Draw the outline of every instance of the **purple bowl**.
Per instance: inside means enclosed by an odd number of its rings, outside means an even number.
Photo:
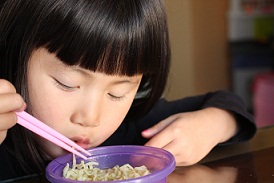
[[[93,148],[88,150],[92,155],[88,157],[88,161],[94,161],[99,163],[98,168],[104,169],[105,168],[111,168],[117,165],[121,166],[128,163],[133,167],[138,166],[145,165],[151,172],[151,174],[136,178],[124,180],[114,181],[106,181],[103,183],[113,183],[111,182],[123,183],[127,182],[128,183],[167,183],[167,176],[174,170],[176,165],[174,157],[171,153],[163,149],[145,146],[127,145],[122,146],[109,146]],[[72,180],[62,177],[63,170],[67,163],[72,164],[72,154],[68,154],[61,157],[57,158],[48,164],[46,171],[46,176],[49,181],[53,183],[82,183],[88,181],[78,181]],[[76,157],[76,162],[78,163],[83,159],[79,157]]]

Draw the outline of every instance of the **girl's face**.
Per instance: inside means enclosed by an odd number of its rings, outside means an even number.
[[[86,149],[92,147],[96,147],[106,140],[118,127],[122,122],[128,111],[132,103],[140,83],[142,75],[137,75],[132,77],[115,75],[108,75],[83,69],[77,66],[68,66],[63,64],[55,55],[50,53],[45,48],[41,48],[34,51],[30,59],[28,67],[28,86],[31,111],[34,116]],[[40,137],[38,137],[43,149],[49,154],[51,159],[66,153],[66,151],[56,146],[50,142]]]

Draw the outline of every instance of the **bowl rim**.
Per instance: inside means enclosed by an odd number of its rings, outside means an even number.
[[[166,179],[169,174],[174,171],[176,165],[174,156],[168,151],[163,149],[149,146],[135,145],[113,145],[109,146],[104,146],[92,148],[88,149],[88,151],[93,154],[92,155],[88,157],[94,157],[99,156],[105,154],[104,151],[106,149],[110,150],[110,154],[112,152],[120,153],[118,152],[125,152],[125,150],[130,150],[129,153],[134,151],[135,150],[149,150],[146,152],[156,152],[158,153],[153,153],[153,156],[158,156],[164,157],[169,160],[169,164],[160,170],[156,171],[151,174],[136,178],[129,179],[125,180],[109,181],[104,181],[104,183],[119,183],[124,182],[131,183],[135,182],[144,183],[149,183],[162,180],[162,179]],[[97,182],[85,181],[80,181],[72,180],[62,177],[59,176],[55,174],[56,169],[61,169],[58,167],[56,167],[56,162],[58,162],[59,166],[64,164],[64,166],[69,161],[63,161],[69,158],[72,154],[70,153],[63,156],[56,158],[49,163],[46,168],[46,178],[50,181],[55,181],[66,182],[75,183],[82,182],[91,183],[95,183]],[[77,157],[76,158],[77,160],[81,159],[83,158]],[[101,152],[103,153],[98,153]]]

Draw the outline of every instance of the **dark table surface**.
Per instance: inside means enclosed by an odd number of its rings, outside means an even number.
[[[195,165],[186,167],[177,167],[173,173],[168,178],[168,183],[240,183],[274,183],[274,126],[260,128],[252,140],[242,143],[225,146],[219,146],[215,148],[199,163]],[[32,176],[34,177],[31,177],[20,179],[12,182],[25,183],[45,183],[48,181],[43,177]]]

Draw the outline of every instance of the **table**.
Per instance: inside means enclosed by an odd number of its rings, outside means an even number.
[[[173,173],[169,176],[168,183],[197,183],[195,182],[203,183],[263,183],[274,182],[274,126],[259,128],[258,131],[251,141],[246,142],[238,144],[228,145],[230,146],[217,147],[210,152],[200,163],[189,167],[177,167]]]
[[[217,183],[263,183],[274,182],[274,126],[259,128],[257,132],[251,141],[225,146],[219,146],[215,148],[199,163],[192,166],[184,167],[176,167],[175,171],[168,177],[168,183]],[[43,177],[34,176],[23,180],[17,181],[19,183],[47,183],[47,180]]]

